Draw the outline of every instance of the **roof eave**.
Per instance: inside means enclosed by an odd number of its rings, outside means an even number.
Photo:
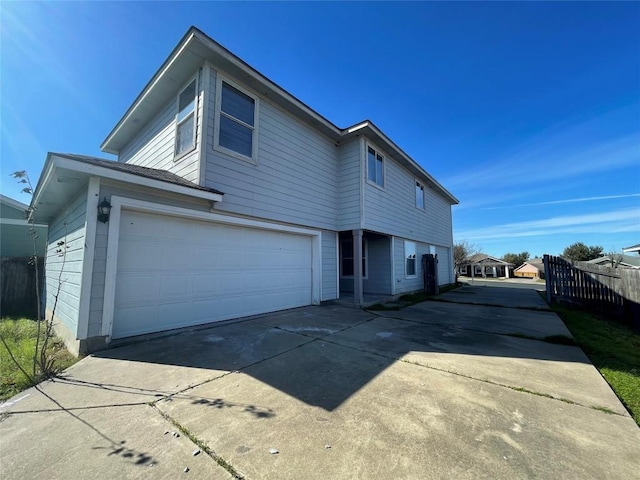
[[[343,130],[343,136],[347,138],[355,135],[364,134],[368,134],[375,137],[374,139],[384,143],[390,151],[390,154],[394,153],[402,160],[409,165],[427,181],[427,183],[437,190],[441,194],[453,205],[459,204],[459,200],[452,194],[422,167],[376,126],[370,120],[365,120]]]
[[[86,163],[49,152],[39,180],[33,195],[30,210],[31,214],[40,218],[39,210],[48,209],[42,205],[48,205],[51,211],[59,209],[53,207],[51,202],[47,199],[55,189],[51,190],[50,185],[56,185],[62,176],[69,176],[69,172],[74,172],[75,185],[80,186],[92,176],[136,185],[213,202],[220,202],[224,199],[222,194],[190,187],[130,173],[111,169],[101,166]],[[66,189],[69,193],[65,195],[71,194],[67,186]],[[42,213],[45,217],[49,215]]]
[[[269,98],[281,107],[319,129],[322,133],[335,140],[340,140],[341,130],[327,119],[266,77],[238,57],[195,27],[191,27],[141,92],[101,145],[101,151],[117,155],[130,137],[144,124],[144,119],[157,111],[167,100],[165,93],[172,87],[176,92],[183,82],[171,80],[174,78],[187,80],[188,76],[193,74],[193,70],[208,61],[217,66],[227,73],[237,77],[260,94]],[[142,113],[143,121],[136,121],[135,115]],[[154,95],[162,87],[162,95]],[[148,110],[145,114],[142,110],[145,106]]]
[[[19,201],[7,196],[0,194],[0,200],[4,203],[14,208],[21,210],[27,210],[29,206]]]

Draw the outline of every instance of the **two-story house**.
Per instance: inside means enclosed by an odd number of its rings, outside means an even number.
[[[313,304],[348,296],[359,306],[368,292],[391,296],[422,289],[421,255],[437,253],[439,284],[453,283],[451,206],[458,200],[368,120],[342,130],[197,29],[190,29],[106,138],[101,150],[118,156],[118,162],[76,155],[49,153],[33,199],[36,221],[49,224],[49,248],[46,263],[46,309],[50,316],[53,309],[59,332],[73,351],[87,352],[103,348],[113,339],[117,339]]]

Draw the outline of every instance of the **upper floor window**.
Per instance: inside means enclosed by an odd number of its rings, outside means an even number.
[[[415,191],[416,207],[420,209],[425,209],[425,204],[424,185],[417,181],[415,183]]]
[[[241,158],[251,159],[255,158],[256,131],[255,126],[257,99],[222,80],[218,80],[218,98],[216,110],[216,131],[215,145],[228,153]]]
[[[196,105],[197,83],[195,78],[178,94],[178,112],[176,118],[176,129],[175,156],[177,157],[195,148],[196,136]]]
[[[405,255],[405,277],[414,277],[417,275],[416,258],[416,243],[411,241],[406,241],[406,239],[404,243]]]
[[[367,180],[381,187],[384,187],[384,157],[379,153],[371,147],[368,147],[367,162]]]

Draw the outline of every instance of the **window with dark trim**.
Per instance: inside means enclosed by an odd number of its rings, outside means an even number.
[[[353,242],[353,238],[342,238],[340,246],[340,277],[353,277],[354,273]],[[362,273],[363,277],[367,277],[367,242],[363,237],[362,242]]]
[[[217,131],[217,145],[238,155],[252,159],[254,154],[254,144],[256,99],[241,91],[223,80],[219,83],[221,91],[217,119],[219,124]]]

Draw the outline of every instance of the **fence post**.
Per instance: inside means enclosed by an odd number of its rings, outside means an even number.
[[[543,261],[546,280],[545,283],[546,287],[546,295],[547,303],[551,305],[552,299],[551,290],[551,286],[554,280],[553,275],[549,266],[549,255],[545,254],[543,256]]]

